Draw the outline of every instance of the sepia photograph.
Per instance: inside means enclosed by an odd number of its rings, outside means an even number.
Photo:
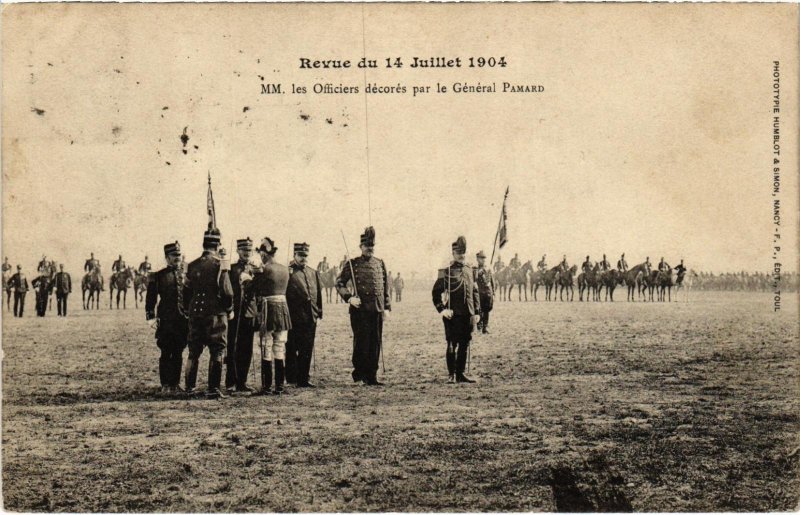
[[[799,5],[786,3],[42,3],[2,5],[2,509],[9,512],[95,513],[482,512],[775,512],[800,510],[800,374],[798,125]]]

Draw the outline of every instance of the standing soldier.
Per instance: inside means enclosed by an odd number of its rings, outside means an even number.
[[[188,319],[188,334],[189,352],[186,365],[185,380],[187,393],[193,393],[195,389],[200,357],[205,346],[209,347],[208,398],[219,398],[224,396],[220,389],[223,356],[226,344],[228,318],[232,316],[233,293],[229,275],[230,263],[223,252],[219,250],[221,238],[219,230],[212,228],[205,232],[203,242],[203,254],[189,264],[184,283],[183,299]]]
[[[626,260],[625,259],[625,255],[623,252],[617,264],[617,268],[620,272],[625,273],[628,269],[628,265]]]
[[[360,239],[361,255],[345,263],[336,284],[337,291],[344,301],[350,304],[349,311],[351,326],[353,333],[353,348],[352,361],[354,369],[351,375],[355,383],[362,382],[368,385],[380,386],[384,384],[377,380],[378,366],[382,349],[382,335],[384,318],[391,309],[391,299],[388,293],[388,285],[389,279],[386,267],[382,260],[374,257],[375,231],[371,226],[366,228]],[[354,294],[348,289],[347,282],[353,282]]]
[[[257,323],[259,328],[261,359],[261,378],[262,388],[260,393],[265,395],[269,393],[273,375],[272,365],[274,360],[275,370],[275,389],[273,393],[278,395],[284,392],[283,386],[285,378],[285,346],[288,330],[292,328],[286,297],[289,275],[289,268],[274,261],[278,249],[269,237],[264,237],[258,249],[264,268],[254,276],[244,273],[240,276],[243,282],[253,280],[251,284],[244,286],[246,291],[252,291],[252,295],[257,299]],[[267,342],[268,337],[272,342]]]
[[[9,284],[10,279],[9,272],[13,269],[6,256],[2,265],[2,271],[3,289],[6,295],[6,310],[10,310],[11,292],[11,288]]]
[[[432,289],[433,303],[438,312],[442,314],[447,344],[446,360],[450,383],[472,383],[476,382],[464,374],[473,327],[480,318],[480,296],[475,282],[473,269],[465,263],[466,239],[460,235],[452,245],[453,260],[447,268],[439,270],[438,277]]]
[[[10,278],[10,287],[14,288],[14,306],[13,311],[15,317],[23,317],[25,298],[29,287],[27,279],[22,271],[21,265],[17,265],[17,272]]]
[[[287,382],[296,383],[297,387],[316,387],[310,381],[310,367],[314,348],[317,320],[321,320],[323,315],[322,290],[319,272],[306,265],[310,246],[306,243],[294,243],[294,260],[289,269],[289,280],[286,294],[291,320],[292,327],[289,331],[286,346],[286,358]]]
[[[138,268],[138,272],[143,275],[148,275],[151,271],[152,269],[151,264],[148,260],[148,256],[146,255],[143,262],[140,263]]]
[[[228,347],[226,361],[226,376],[225,381],[226,389],[248,394],[254,391],[247,384],[247,379],[251,364],[255,326],[255,320],[257,313],[255,300],[251,292],[245,290],[242,286],[242,274],[254,274],[255,267],[250,262],[253,250],[253,241],[248,237],[237,241],[237,252],[239,256],[238,262],[232,265],[230,274],[233,291],[233,308],[234,318],[228,322]]]
[[[396,294],[396,302],[402,302],[402,292],[404,288],[404,280],[401,276],[399,271],[394,281],[394,287]]]
[[[64,265],[59,263],[59,271],[54,278],[54,285],[57,302],[57,315],[67,317],[67,306],[68,296],[71,292],[72,287],[70,274],[64,271]]]
[[[156,342],[161,353],[159,361],[159,373],[162,393],[177,393],[179,389],[183,352],[187,345],[188,322],[184,307],[184,286],[185,280],[184,271],[181,265],[181,252],[179,241],[163,245],[167,266],[149,277],[147,288],[145,309],[146,319],[155,331]]]
[[[502,270],[505,266],[504,261],[503,263],[502,258],[498,253],[498,260],[494,263],[493,268],[494,272],[497,273]]]
[[[47,304],[52,288],[50,277],[43,271],[30,283],[35,290],[36,298],[36,303],[35,307],[37,316],[44,317],[47,309]]]
[[[477,327],[484,334],[488,334],[489,318],[489,314],[493,307],[493,303],[494,283],[491,271],[485,267],[486,254],[482,251],[479,251],[476,256],[478,264],[476,275],[476,281],[479,293],[480,303],[480,320]]]
[[[317,271],[321,274],[323,274],[329,271],[330,267],[326,257],[323,257],[323,260],[318,264]]]

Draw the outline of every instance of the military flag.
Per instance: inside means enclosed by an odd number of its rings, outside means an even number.
[[[492,255],[490,259],[490,265],[493,261],[495,251],[498,247],[502,249],[508,241],[507,232],[507,213],[506,204],[509,192],[509,187],[507,187],[504,198],[501,210],[501,214],[493,246]]]

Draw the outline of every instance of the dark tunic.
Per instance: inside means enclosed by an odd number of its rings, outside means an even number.
[[[311,362],[315,339],[317,320],[323,317],[322,289],[319,273],[310,267],[292,263],[289,269],[290,273],[289,281],[286,295],[292,322],[292,328],[289,332],[286,347],[286,359],[287,381],[303,385],[308,383]]]
[[[354,380],[372,382],[376,380],[382,343],[383,312],[391,310],[388,282],[388,274],[384,262],[376,257],[367,258],[362,255],[345,263],[335,286],[340,296],[347,302],[353,295],[348,288],[348,283],[352,283],[354,273],[356,292],[361,301],[360,308],[349,307],[350,319],[354,337],[352,361],[354,368],[352,375]]]
[[[183,291],[184,311],[189,318],[189,332],[190,358],[199,356],[204,346],[208,346],[213,358],[221,357],[227,341],[227,315],[233,308],[233,292],[228,271],[220,271],[220,259],[205,251],[203,255],[189,264]]]
[[[183,291],[184,276],[183,271],[178,268],[166,267],[150,275],[147,287],[145,306],[146,319],[150,320],[157,317],[159,322],[155,335],[157,345],[161,352],[159,363],[159,373],[162,386],[178,386],[182,364],[182,354],[187,345],[188,329],[188,321],[183,310]]]
[[[263,334],[280,331],[288,331],[292,326],[288,307],[285,297],[289,280],[289,267],[275,263],[265,264],[260,273],[254,276],[250,287],[258,303],[258,313],[260,333]],[[282,300],[279,296],[283,296]]]

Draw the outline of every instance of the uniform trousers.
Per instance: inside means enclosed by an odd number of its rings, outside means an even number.
[[[235,319],[228,321],[227,349],[225,386],[230,389],[232,386],[243,387],[247,385],[247,378],[250,368],[252,360],[254,335],[255,330],[253,318],[244,317],[239,320]]]
[[[22,317],[24,312],[25,297],[27,292],[18,292],[14,291],[14,317]]]
[[[168,320],[160,319],[158,328],[156,332],[156,342],[161,354],[159,360],[159,370],[160,382],[162,387],[179,387],[182,364],[182,355],[184,350],[187,346],[187,335],[188,329],[186,320]]]
[[[287,382],[302,385],[308,383],[310,378],[310,367],[312,359],[316,332],[316,320],[309,323],[299,324],[294,324],[288,335],[286,346],[286,358]]]
[[[454,314],[451,319],[443,318],[447,346],[446,361],[449,375],[457,374],[462,375],[465,370],[469,345],[472,338],[472,331],[473,327],[470,315],[466,315]]]
[[[353,332],[353,347],[352,362],[354,369],[352,374],[354,381],[372,381],[376,379],[379,366],[380,354],[382,346],[383,313],[350,309],[350,316],[351,325]]]

